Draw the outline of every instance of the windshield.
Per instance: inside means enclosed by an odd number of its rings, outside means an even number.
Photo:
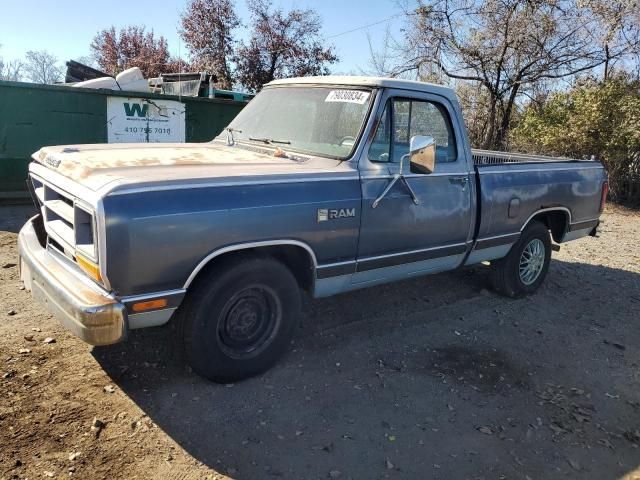
[[[309,154],[343,159],[350,156],[365,120],[372,97],[371,90],[344,87],[287,87],[266,88],[255,97],[238,115],[228,127],[232,132],[234,141],[277,146],[285,150],[291,150]]]

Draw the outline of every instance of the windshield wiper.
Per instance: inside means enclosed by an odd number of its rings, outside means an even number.
[[[249,137],[248,140],[253,141],[257,141],[262,142],[266,144],[291,144],[291,142],[289,141],[283,140],[279,140],[268,138],[259,138]]]

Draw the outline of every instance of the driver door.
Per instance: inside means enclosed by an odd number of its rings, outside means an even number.
[[[472,215],[472,187],[464,153],[464,146],[458,125],[451,121],[456,118],[452,107],[444,98],[430,95],[407,95],[407,91],[389,91],[375,131],[360,160],[362,199],[362,219],[357,261],[357,271],[353,277],[353,283],[376,283],[414,275],[451,269],[460,265],[471,243]],[[429,174],[420,169],[412,168],[407,157],[404,163],[404,176],[415,193],[418,204],[414,203],[407,186],[398,180],[374,208],[374,201],[380,197],[395,173],[399,172],[401,156],[409,153],[410,138],[416,135],[432,136],[436,143],[436,170]]]

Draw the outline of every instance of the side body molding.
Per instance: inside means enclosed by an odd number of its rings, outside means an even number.
[[[310,256],[313,262],[314,270],[318,267],[317,259],[315,254],[311,247],[307,244],[298,240],[288,239],[277,239],[279,240],[274,240],[251,242],[231,245],[215,250],[202,259],[188,277],[183,288],[186,290],[196,277],[199,272],[212,260],[217,257],[226,253],[254,248],[264,247],[279,246],[287,245],[300,247],[306,250]]]

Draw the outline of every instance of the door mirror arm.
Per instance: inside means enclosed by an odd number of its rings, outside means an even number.
[[[411,138],[410,149],[410,153],[401,156],[399,164],[399,172],[393,175],[390,182],[380,195],[376,198],[372,204],[372,208],[376,208],[382,200],[396,183],[401,180],[410,195],[414,204],[419,206],[420,202],[419,199],[405,177],[403,172],[405,158],[412,159],[414,155],[421,155],[424,149],[433,146],[435,147],[435,143],[431,137],[422,137],[416,136]]]
[[[403,174],[400,174],[400,178],[401,180],[404,184],[406,188],[409,192],[415,205],[419,205],[420,203],[419,199]]]
[[[375,209],[386,195],[397,182],[399,179],[403,178],[401,173],[395,173],[392,178],[390,182],[379,196],[373,201],[372,206]]]

